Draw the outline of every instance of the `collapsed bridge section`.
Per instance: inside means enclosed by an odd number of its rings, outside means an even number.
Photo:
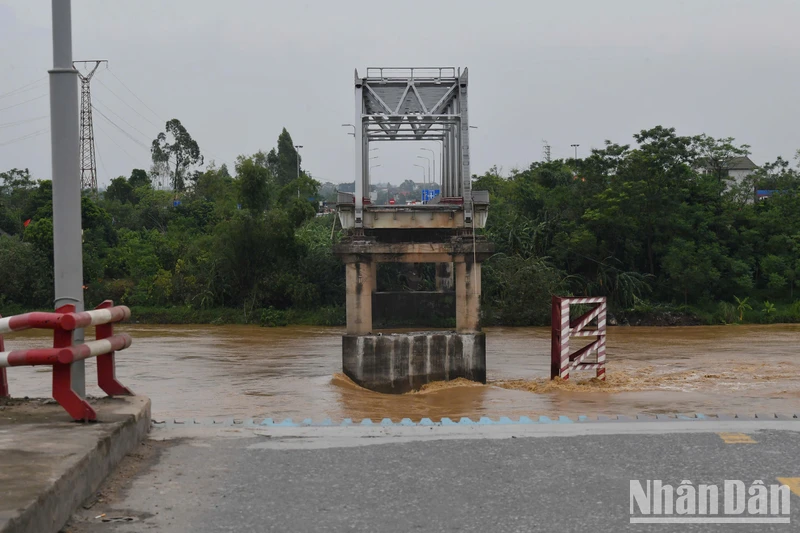
[[[493,246],[474,232],[487,224],[489,192],[472,190],[470,173],[467,69],[437,68],[368,68],[366,77],[355,76],[355,194],[339,193],[337,213],[347,236],[333,249],[346,265],[347,333],[343,340],[343,371],[361,386],[382,392],[406,392],[430,381],[464,378],[485,382],[485,338],[480,327],[481,262],[492,255]],[[456,332],[425,332],[396,334],[384,339],[373,332],[372,299],[377,290],[377,267],[381,263],[436,263],[437,290],[455,292]],[[440,193],[426,203],[409,205],[377,205],[370,200],[369,149],[371,142],[415,141],[439,143]]]

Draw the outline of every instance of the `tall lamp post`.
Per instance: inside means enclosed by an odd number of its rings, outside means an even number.
[[[81,210],[81,195],[79,147],[78,72],[72,67],[71,0],[52,0],[52,24],[53,68],[49,71],[50,98],[53,225],[54,274],[55,282],[55,308],[72,303],[78,313],[84,311]],[[82,360],[70,364],[72,390],[81,398],[85,398],[85,366]],[[73,344],[82,344],[84,340],[84,329],[76,329],[73,338]]]
[[[416,157],[427,160],[428,164],[428,176],[427,181],[430,182],[431,180],[431,166],[432,162],[431,159],[426,156],[419,155]]]
[[[294,145],[297,155],[297,175],[298,183],[297,194],[298,200],[300,197],[300,187],[299,189],[300,183],[299,184],[300,175],[300,155],[299,150],[304,147],[302,146],[304,145]]]
[[[418,164],[414,164],[414,166],[419,168],[422,169],[423,181],[423,189],[425,185],[425,178],[426,180],[425,173],[426,175],[426,170],[424,166]]]
[[[571,148],[572,146],[574,149],[575,159],[577,163],[578,156],[577,155],[577,150],[580,145],[578,144],[571,144]]]
[[[377,165],[372,165],[369,167],[369,171],[368,175],[370,179],[370,183],[371,182],[372,170],[374,168],[380,167],[382,165],[380,164],[375,164]]]
[[[432,169],[433,167],[433,172],[431,181],[434,185],[432,186],[435,187],[436,177],[436,166],[434,162]],[[431,160],[434,161],[436,160],[435,153],[432,149],[426,148],[421,148],[421,150],[427,151],[431,153]]]

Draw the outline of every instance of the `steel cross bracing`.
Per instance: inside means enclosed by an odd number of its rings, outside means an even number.
[[[89,60],[87,61],[74,61],[73,65],[79,63],[85,64],[94,63],[93,67],[86,75],[77,70],[81,83],[80,126],[80,141],[81,189],[97,193],[97,177],[95,153],[95,145],[93,133],[92,110],[90,86],[91,79],[99,67],[106,60]]]
[[[471,223],[473,214],[469,150],[468,90],[468,68],[463,70],[450,67],[420,68],[381,68],[367,68],[367,77],[361,77],[355,70],[355,91],[356,121],[356,162],[355,227],[362,227],[364,198],[370,192],[369,159],[369,143],[375,141],[441,141],[441,196],[445,198],[462,198],[465,222]]]

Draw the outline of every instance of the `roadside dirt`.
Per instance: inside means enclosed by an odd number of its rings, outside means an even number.
[[[86,501],[82,505],[73,515],[67,524],[59,533],[96,533],[109,531],[109,526],[114,523],[139,521],[148,517],[139,512],[133,513],[128,513],[115,508],[115,504],[123,501],[133,479],[148,472],[159,460],[161,456],[167,449],[180,443],[180,439],[158,441],[147,439],[141,443],[137,449],[124,458],[116,469],[103,483],[96,493]]]

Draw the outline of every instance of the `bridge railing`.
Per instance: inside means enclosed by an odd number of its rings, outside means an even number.
[[[93,310],[75,313],[75,305],[65,305],[52,312],[34,312],[4,318],[0,317],[0,397],[10,397],[6,367],[47,365],[52,367],[53,398],[76,420],[91,421],[96,420],[96,413],[88,402],[72,390],[71,363],[93,357],[97,358],[98,386],[109,395],[133,395],[132,391],[117,381],[115,373],[115,351],[126,349],[133,343],[129,334],[113,334],[113,325],[129,318],[131,313],[127,306],[114,306],[112,301],[106,300]],[[3,335],[29,329],[48,329],[54,332],[53,347],[5,351]],[[75,329],[95,326],[95,340],[73,346],[73,336]]]
[[[378,80],[383,82],[412,80],[423,81],[436,81],[444,79],[455,80],[458,76],[456,67],[367,67],[367,80],[372,81]]]
[[[564,380],[568,380],[571,372],[577,370],[596,370],[596,377],[605,381],[606,343],[606,321],[607,305],[605,297],[553,297],[552,299],[551,342],[551,379],[558,377]],[[596,337],[594,341],[570,354],[570,337]],[[570,319],[570,305],[590,305],[594,307],[574,320]],[[586,328],[594,321],[598,324],[595,329]],[[596,352],[596,358],[593,362],[586,360]]]

